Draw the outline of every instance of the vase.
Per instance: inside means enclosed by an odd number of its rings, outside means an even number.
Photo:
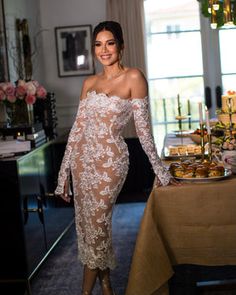
[[[7,122],[8,126],[12,127],[21,126],[31,125],[34,123],[33,106],[28,104],[23,100],[18,100],[14,103],[8,103],[6,106]]]

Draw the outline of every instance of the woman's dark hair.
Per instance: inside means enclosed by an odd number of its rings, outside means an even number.
[[[92,42],[93,51],[94,51],[94,47],[97,35],[102,31],[109,31],[112,33],[117,44],[118,50],[120,51],[122,50],[124,45],[123,34],[122,29],[119,23],[114,21],[105,21],[100,23],[94,28]]]

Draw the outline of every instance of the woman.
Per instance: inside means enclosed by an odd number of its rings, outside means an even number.
[[[86,79],[83,84],[79,107],[75,122],[70,133],[65,153],[60,170],[56,192],[66,201],[70,200],[68,193],[68,178],[71,170],[72,175],[75,207],[76,225],[78,240],[78,246],[80,258],[84,266],[84,273],[82,291],[82,295],[90,295],[94,286],[97,277],[99,278],[104,295],[114,295],[110,281],[110,269],[114,268],[115,262],[111,237],[111,220],[113,207],[127,175],[129,162],[127,147],[121,134],[124,127],[132,116],[134,117],[137,133],[144,149],[149,158],[156,175],[156,185],[166,185],[170,183],[175,183],[157,155],[150,129],[147,93],[148,94],[147,81],[139,69],[122,66],[121,61],[124,44],[121,26],[117,22],[107,21],[99,24],[95,27],[93,34],[93,51],[96,58],[103,65],[103,71]]]

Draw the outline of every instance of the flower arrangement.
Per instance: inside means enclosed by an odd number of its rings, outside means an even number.
[[[45,89],[42,85],[40,85],[38,81],[34,80],[26,82],[27,81],[22,80],[18,80],[15,86],[13,83],[9,82],[0,83],[0,101],[7,104],[12,103],[17,103],[17,101],[25,101],[27,105],[31,105],[35,103],[37,98],[38,99],[45,99],[47,94],[46,90]]]
[[[35,80],[27,81],[22,80],[18,80],[15,84],[8,82],[0,83],[0,103],[3,103],[5,106],[7,125],[14,126],[18,126],[23,124],[25,125],[32,124],[34,120],[34,110],[33,106],[38,98],[42,100],[46,99],[47,92],[43,86],[39,84],[39,82]]]

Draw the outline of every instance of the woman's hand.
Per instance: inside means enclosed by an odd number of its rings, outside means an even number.
[[[59,196],[65,201],[69,203],[71,199],[70,195],[69,194],[69,181],[68,178],[65,182],[64,189],[64,193]]]
[[[156,176],[154,180],[153,186],[157,188],[158,187],[162,186],[161,182],[160,181],[157,176]]]
[[[168,185],[173,185],[178,186],[182,185],[181,183],[174,178],[172,176],[172,179],[171,177]],[[155,177],[154,183],[154,187],[158,187],[162,186],[162,185],[159,179],[157,178],[159,177]]]
[[[182,184],[174,178],[170,178],[169,184],[167,185],[170,185],[181,186]]]

